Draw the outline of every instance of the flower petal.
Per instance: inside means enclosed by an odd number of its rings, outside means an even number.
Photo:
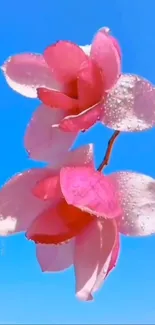
[[[77,133],[64,132],[57,127],[52,127],[52,124],[60,122],[61,118],[65,115],[62,110],[54,109],[41,105],[34,114],[32,119],[28,127],[25,138],[25,146],[29,153],[31,158],[42,161],[48,162],[54,167],[60,167],[64,165],[73,165],[86,164],[93,160],[93,149],[92,145],[88,145],[71,152],[68,151],[77,137]]]
[[[115,269],[116,264],[117,264],[120,252],[120,236],[118,232],[117,233],[114,246],[112,252],[111,258],[108,270],[107,271],[106,277],[107,277],[109,273],[113,270],[114,267]]]
[[[45,87],[51,89],[61,89],[60,85],[56,82],[52,76],[51,72],[42,55],[36,54],[24,53],[26,54],[19,54],[11,57],[6,61],[2,67],[3,72],[7,82],[10,87],[17,92],[24,96],[32,98],[36,98],[37,94],[36,89],[39,87]]]
[[[120,217],[116,219],[117,223],[118,223],[119,231],[126,235],[135,236],[144,236],[149,235],[155,233],[155,180],[150,177],[145,175],[128,172],[119,172],[113,174],[108,177],[115,185],[119,194],[123,212]]]
[[[122,59],[122,53],[119,43],[116,38],[111,35],[109,35],[109,37],[113,43],[113,44],[117,50],[117,51],[119,55],[120,59]]]
[[[26,234],[26,236],[29,240],[33,240],[35,243],[40,244],[58,244],[66,241],[71,238],[68,234],[69,232],[68,228],[64,223],[59,214],[57,210],[57,205],[55,206],[49,207],[48,209],[43,211],[33,222],[30,226]]]
[[[37,258],[43,272],[53,272],[64,271],[64,270],[69,268],[73,263],[74,244],[75,244],[74,240],[70,240],[70,241],[61,245],[52,245],[40,244],[36,245],[36,252]]]
[[[43,88],[39,88],[37,91],[38,95],[38,97],[45,105],[50,106],[56,108],[60,108],[66,111],[73,111],[72,113],[78,109],[78,100],[70,97],[60,92]]]
[[[43,200],[50,200],[56,197],[60,197],[62,196],[61,191],[60,184],[59,175],[55,175],[57,176],[49,176],[43,179],[38,181],[32,191],[35,196]]]
[[[76,88],[77,83],[76,78],[77,80],[77,74],[82,62],[88,59],[88,57],[81,48],[77,45],[71,42],[67,41],[59,41],[46,49],[44,53],[44,57],[52,72],[59,82],[61,82],[63,86],[64,85],[68,95],[72,97],[76,97],[77,95],[77,86]]]
[[[104,92],[103,76],[102,75],[100,69],[97,64],[93,61],[89,60],[85,60],[82,64],[78,73],[78,81],[77,79],[78,85],[78,95],[79,107],[81,111],[90,107],[91,107],[97,103],[102,99]]]
[[[25,231],[32,222],[36,217],[42,210],[49,206],[49,203],[40,200],[34,197],[31,191],[35,185],[37,181],[50,175],[53,173],[50,169],[32,169],[16,175],[12,179],[8,181],[0,191],[0,235],[7,235],[23,231]]]
[[[102,118],[103,114],[103,103],[101,102],[99,103],[98,103],[92,107],[84,111],[77,115],[71,115],[67,116],[60,121],[59,128],[64,131],[67,132],[77,132],[81,130],[86,130],[90,128],[92,126],[98,121]]]
[[[74,237],[82,231],[88,224],[94,220],[94,217],[87,213],[83,212],[76,208],[72,206],[67,205],[66,200],[61,200],[58,204],[53,207],[49,208],[37,217],[31,225],[28,230],[26,234],[27,238],[32,240],[36,243],[45,244],[59,244],[67,241]]]
[[[126,75],[121,76],[118,81],[114,88],[108,94],[104,104],[104,109],[102,121],[105,125],[111,128],[116,130],[132,132],[133,131],[140,131],[151,128],[155,123],[155,90],[149,81],[135,75]]]
[[[90,167],[63,167],[60,172],[60,184],[62,192],[68,204],[71,204],[81,209],[82,210],[98,216],[102,216],[106,218],[115,218],[121,213],[121,209],[118,200],[117,193],[113,184],[113,182],[101,173],[97,171]]]
[[[122,58],[122,54],[119,42],[118,41],[115,37],[111,35],[111,32],[109,27],[103,27],[99,30],[102,32],[106,33],[106,34],[110,39],[113,43],[113,44],[115,47],[120,57],[120,59]]]
[[[105,90],[109,90],[116,82],[120,75],[121,71],[121,63],[120,54],[119,54],[117,49],[114,45],[114,43],[107,33],[104,28],[99,30],[94,39],[92,43],[91,52],[90,57],[93,58],[98,65],[101,69],[103,74]]]
[[[81,234],[76,237],[75,244],[75,259],[74,263],[75,267],[76,283],[76,289],[78,298],[82,300],[93,300],[92,293],[94,292],[102,285],[107,273],[107,272],[111,258],[112,251],[115,243],[116,233],[116,229],[115,224],[110,220],[103,220],[103,222],[99,221],[95,221],[88,226]]]

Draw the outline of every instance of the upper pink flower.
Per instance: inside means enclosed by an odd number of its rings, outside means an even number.
[[[75,269],[76,283],[76,290],[79,298],[85,300],[91,300],[94,292],[100,288],[104,280],[108,274],[116,265],[119,254],[119,232],[127,235],[136,236],[143,236],[155,233],[155,181],[151,177],[139,174],[127,172],[120,172],[105,176],[91,167],[87,166],[77,167],[65,167],[60,170],[60,173],[49,169],[35,169],[18,175],[6,184],[0,193],[0,234],[4,235],[21,231],[26,231],[26,236],[37,243],[37,257],[43,271],[58,271],[66,269],[73,264]]]
[[[68,41],[60,41],[50,46],[44,51],[43,55],[31,54],[20,54],[9,58],[4,64],[2,68],[6,79],[9,85],[15,90],[28,97],[39,97],[43,103],[47,105],[49,109],[58,108],[63,112],[61,118],[55,124],[65,131],[77,131],[87,129],[93,125],[96,121],[100,121],[112,129],[123,131],[139,131],[150,128],[155,125],[155,90],[151,83],[144,79],[138,76],[129,74],[121,75],[121,51],[117,40],[111,36],[107,28],[103,28],[98,31],[93,40],[91,46],[80,47],[73,43]]]

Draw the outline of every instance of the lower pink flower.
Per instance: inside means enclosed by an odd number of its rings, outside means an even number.
[[[143,236],[155,233],[155,181],[151,177],[139,174],[127,172],[119,172],[106,176],[94,170],[94,167],[87,166],[67,167],[62,168],[60,172],[51,170],[50,168],[40,169],[35,169],[18,175],[5,185],[0,193],[0,212],[1,216],[0,225],[0,234],[5,235],[22,231],[26,231],[27,238],[35,241],[37,257],[43,271],[46,272],[60,271],[74,265],[76,280],[76,292],[78,297],[83,300],[92,300],[94,292],[100,288],[108,274],[115,266],[118,260],[120,244],[119,241],[119,233],[123,233],[127,235]]]

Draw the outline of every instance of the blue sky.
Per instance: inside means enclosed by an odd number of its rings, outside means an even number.
[[[72,270],[57,274],[43,274],[40,269],[35,259],[35,252],[34,245],[26,240],[23,235],[0,239],[0,324],[94,324],[155,324],[155,237],[136,239],[122,237],[122,247],[121,256],[117,268],[110,276],[93,303],[84,303],[77,300],[74,295],[74,275]],[[42,52],[45,47],[60,39],[67,39],[82,45],[90,43],[93,35],[97,29],[103,26],[109,26],[122,45],[123,53],[123,71],[136,73],[142,75],[155,83],[155,21],[154,17],[155,7],[155,0],[112,0],[80,1],[62,0],[57,1],[47,0],[28,0],[24,1],[14,0],[1,0],[0,16],[0,39],[1,43],[0,64],[10,55],[20,52]],[[34,110],[38,104],[37,100],[26,99],[12,91],[6,84],[2,75],[0,75],[0,143],[1,149],[0,172],[0,181],[1,185],[16,172],[29,168],[42,165],[29,160],[24,150],[22,141],[26,126]],[[108,172],[119,170],[134,170],[155,177],[155,129],[145,132],[134,134],[122,134],[115,145],[110,165],[107,169]],[[99,125],[78,139],[77,146],[91,141],[95,143],[95,159],[97,166],[104,155],[107,143],[112,131]]]

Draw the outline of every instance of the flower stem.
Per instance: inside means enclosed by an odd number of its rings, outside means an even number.
[[[97,170],[99,171],[103,171],[104,167],[106,167],[108,165],[111,155],[114,143],[119,135],[120,133],[120,131],[115,131],[108,142],[108,144],[106,152],[103,160],[99,166]]]

